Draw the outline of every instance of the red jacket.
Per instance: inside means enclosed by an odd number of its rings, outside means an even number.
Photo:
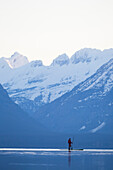
[[[71,139],[68,140],[69,147],[71,147],[72,141],[71,143]]]

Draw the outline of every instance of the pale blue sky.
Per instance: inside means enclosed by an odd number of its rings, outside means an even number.
[[[10,57],[16,50],[22,54],[28,56],[29,60],[42,59],[43,63],[47,65],[51,63],[53,59],[57,57],[59,54],[66,53],[70,56],[76,51],[80,49],[85,47],[96,48],[103,50],[104,49],[113,48],[113,0],[0,0],[0,57]]]

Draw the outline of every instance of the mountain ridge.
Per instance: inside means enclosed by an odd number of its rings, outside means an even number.
[[[113,76],[113,59],[110,60],[110,61],[98,69],[96,73],[78,85],[74,87],[71,91],[65,94],[51,103],[44,106],[38,110],[35,114],[36,117],[43,123],[48,127],[49,127],[55,131],[65,132],[76,133],[95,133],[112,134],[113,123],[113,112],[112,114],[113,108]],[[109,90],[105,91],[106,81],[107,80],[110,84]],[[98,83],[102,85],[100,86],[96,87],[96,81],[98,78]]]
[[[70,91],[77,85],[88,78],[89,77],[96,72],[97,68],[98,69],[112,58],[113,58],[113,49],[105,50],[104,51],[93,49],[86,49],[88,48],[77,51],[69,60],[69,57],[65,54],[58,56],[50,66],[44,66],[42,62],[42,61],[39,60],[28,63],[18,68],[12,69],[8,67],[7,63],[0,63],[0,82],[3,86],[8,92],[9,96],[13,99],[14,102],[19,104],[25,111],[29,111],[29,113],[35,112],[36,108],[47,103],[50,103],[64,94]]]

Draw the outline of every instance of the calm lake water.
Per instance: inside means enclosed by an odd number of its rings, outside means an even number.
[[[65,170],[69,169],[76,170],[113,170],[113,150],[89,150],[87,149],[83,151],[73,151],[69,152],[65,150],[51,149],[4,149],[0,149],[0,170]]]

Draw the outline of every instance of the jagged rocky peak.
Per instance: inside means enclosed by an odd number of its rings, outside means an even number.
[[[16,52],[9,58],[3,58],[6,60],[10,67],[15,68],[17,68],[29,63],[28,59],[27,58],[27,57],[22,55],[17,52]]]
[[[102,51],[100,50],[88,48],[83,48],[85,49],[82,49],[78,51],[73,55],[72,54],[71,60],[70,58],[71,63],[76,64],[80,62],[85,63],[83,62],[87,62],[87,63],[92,61],[93,60],[99,59],[97,58],[100,57],[102,55]]]
[[[64,65],[68,65],[69,63],[69,57],[65,54],[61,54],[63,55],[59,55],[56,59],[54,59],[51,65],[53,66],[57,65],[61,66]]]
[[[32,61],[30,64],[31,67],[38,67],[43,66],[43,62],[40,60],[34,60],[36,61]]]

